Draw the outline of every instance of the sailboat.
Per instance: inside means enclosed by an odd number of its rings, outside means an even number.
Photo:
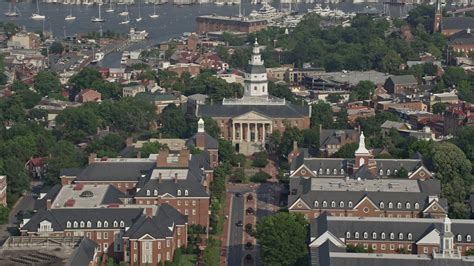
[[[99,17],[95,17],[92,19],[90,20],[93,22],[105,22],[105,18],[104,20],[101,16],[101,4],[97,5],[99,6]]]
[[[141,1],[139,0],[138,3],[139,3],[138,10],[139,13],[138,18],[136,18],[137,23],[138,22],[142,20],[141,13]]]
[[[118,14],[121,16],[128,16],[129,14],[127,6],[125,6],[125,11],[124,11]]]
[[[104,11],[107,13],[113,13],[115,11],[112,3],[112,0],[110,0],[109,3],[109,8],[108,8]]]
[[[44,20],[45,18],[45,16],[40,14],[39,7],[39,0],[37,0],[37,13],[33,13],[31,17],[31,19],[36,20]]]
[[[16,6],[15,6],[12,11],[11,7],[11,3],[9,3],[9,8],[8,12],[5,12],[4,15],[8,17],[15,17],[19,16],[19,14],[18,10]]]
[[[149,15],[150,18],[154,19],[159,17],[158,13],[157,15],[156,12],[156,4],[154,4],[154,13]]]
[[[65,20],[68,21],[72,21],[76,19],[76,17],[72,15],[72,5],[70,8],[70,14],[65,17]]]
[[[125,18],[123,22],[122,20],[119,24],[123,25],[128,24],[130,23],[130,19],[128,13],[127,14]]]

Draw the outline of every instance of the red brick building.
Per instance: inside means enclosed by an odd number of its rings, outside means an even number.
[[[460,102],[457,104],[453,104],[447,106],[443,116],[444,116],[444,134],[453,133],[458,127],[465,126],[474,125],[474,107],[471,103],[465,102]]]
[[[98,92],[94,90],[88,89],[83,89],[85,90],[81,90],[77,96],[76,94],[76,101],[81,103],[90,102],[100,102],[101,100],[101,93]]]

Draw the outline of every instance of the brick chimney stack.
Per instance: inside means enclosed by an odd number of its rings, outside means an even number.
[[[46,202],[46,206],[47,210],[50,210],[52,206],[52,200],[51,199],[47,199]]]
[[[175,173],[174,176],[174,182],[177,183],[178,183],[178,173]]]
[[[144,210],[146,217],[151,218],[153,217],[153,208],[151,207],[145,207],[145,210]]]
[[[91,153],[88,158],[88,163],[90,164],[94,163],[96,158],[97,158],[97,154],[95,153]]]
[[[178,162],[178,166],[181,167],[188,167],[188,164],[189,160],[190,152],[188,149],[184,148],[180,151]]]
[[[157,157],[157,167],[164,167],[168,165],[167,160],[169,153],[169,151],[165,149],[160,151]]]

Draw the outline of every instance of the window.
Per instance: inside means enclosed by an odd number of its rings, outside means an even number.
[[[343,208],[344,207],[344,203],[345,202],[341,201],[340,200],[339,207]]]
[[[469,242],[471,242],[471,235],[467,235],[466,237],[466,241]]]
[[[382,210],[384,208],[384,204],[385,203],[381,202],[380,201],[379,206]]]
[[[124,221],[120,221],[120,227],[124,227],[125,225],[124,226]]]
[[[428,253],[428,248],[426,247],[424,247],[423,250],[424,253]]]
[[[180,236],[181,234],[181,228],[177,228],[177,235]]]
[[[380,175],[382,176],[383,175],[383,171],[384,170],[380,169],[379,174]]]
[[[192,202],[192,206],[196,206],[196,201],[194,199]]]
[[[184,211],[185,215],[188,215],[188,209],[185,209],[185,213]]]
[[[337,169],[334,169],[333,172],[334,175],[338,174],[337,173]]]
[[[408,240],[412,240],[412,234],[410,233],[408,233]]]
[[[457,236],[457,241],[460,242],[462,241],[462,237],[459,233]]]
[[[328,169],[330,168],[326,169],[326,174],[329,175],[330,173],[330,169]]]
[[[178,190],[177,193],[178,196],[181,196],[181,190]]]
[[[85,227],[85,225],[84,221],[81,221],[80,223],[80,227],[83,228]]]
[[[192,209],[192,215],[196,215],[196,210],[194,209]]]
[[[375,239],[377,239],[377,233],[375,232],[372,233],[372,238]]]
[[[185,203],[185,206],[188,206],[188,201],[186,199]]]
[[[170,247],[170,240],[166,240],[166,246],[169,247]]]
[[[74,223],[73,227],[76,228],[78,227],[78,225],[77,221],[74,221]]]
[[[97,232],[96,237],[98,239],[102,239],[102,232]]]
[[[108,232],[104,232],[103,234],[103,238],[106,239],[108,239]]]
[[[327,207],[327,202],[325,201],[323,201],[323,207]]]
[[[321,167],[319,170],[319,174],[323,174],[323,171]]]
[[[391,172],[389,171],[391,170],[387,170],[386,174],[387,172],[387,176],[389,176]]]
[[[394,233],[390,233],[390,239],[393,240],[394,240],[395,236],[395,234]]]
[[[402,208],[402,205],[399,201],[397,204],[397,208],[400,209]]]
[[[158,190],[155,189],[154,192],[154,196],[157,196],[158,194]]]
[[[136,241],[134,241],[133,243],[133,247],[136,251],[138,245]]]
[[[158,242],[158,249],[161,249],[161,242]]]
[[[385,250],[386,249],[386,245],[385,244],[381,244],[381,250]]]
[[[332,200],[331,205],[332,208],[336,207],[336,205],[335,201],[333,201]]]
[[[363,233],[364,239],[367,239],[368,237],[368,233],[366,232]]]
[[[149,196],[151,195],[150,190],[147,190],[146,195]]]
[[[349,239],[351,235],[350,232],[346,232],[346,238]]]
[[[113,224],[114,227],[118,227],[118,222],[116,221],[114,221]]]
[[[406,204],[406,209],[410,209],[411,207],[411,205],[408,201]]]
[[[393,203],[391,202],[388,203],[388,208],[392,209],[393,207]]]
[[[181,206],[181,201],[179,199],[177,202],[178,207],[179,206]]]
[[[377,250],[377,244],[372,244],[372,248],[373,250]]]
[[[381,239],[385,240],[385,236],[386,237],[385,233],[381,233]]]
[[[352,201],[349,201],[348,203],[348,207],[352,208],[353,204]]]
[[[395,248],[394,244],[390,244],[390,250],[392,250],[392,252]]]
[[[102,225],[101,221],[97,221],[97,227],[100,228],[102,227]]]
[[[359,233],[357,231],[355,234],[355,238],[358,239],[359,237]]]
[[[414,205],[415,209],[419,209],[419,203],[415,203]]]
[[[403,240],[403,233],[399,233],[399,237],[398,235],[399,239],[399,240]]]
[[[318,201],[314,201],[314,207],[318,207]]]
[[[341,169],[340,172],[341,175],[344,175],[344,169]]]
[[[185,190],[185,196],[188,196],[189,192],[188,190]]]
[[[108,222],[106,221],[104,221],[104,227],[108,227]]]
[[[92,225],[90,221],[87,221],[87,227],[90,228],[92,227]]]
[[[69,221],[67,221],[66,226],[68,228],[72,227],[71,226],[71,222]]]

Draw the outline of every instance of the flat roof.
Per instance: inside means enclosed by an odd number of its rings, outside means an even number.
[[[102,204],[106,193],[110,185],[108,184],[95,185],[89,184],[73,184],[69,185],[64,185],[52,203],[51,208],[57,209],[62,208],[90,208],[97,207]],[[90,197],[81,197],[81,194],[86,191],[90,191],[92,196]],[[68,204],[72,204],[68,206],[64,206]]]
[[[357,179],[349,178],[346,179],[342,178],[311,178],[311,190],[314,191],[371,191],[394,192],[421,192],[419,185],[417,180],[401,179],[370,179],[362,180],[358,181]]]

